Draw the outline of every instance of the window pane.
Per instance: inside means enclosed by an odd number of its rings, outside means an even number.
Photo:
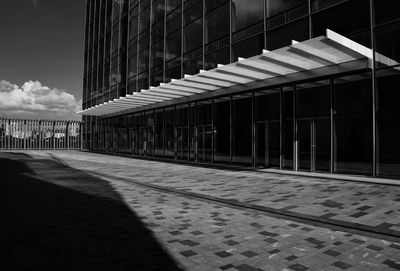
[[[400,1],[396,0],[374,0],[375,14],[375,20],[377,24],[385,22],[394,20],[400,18],[400,12],[399,14],[400,6]]]
[[[241,29],[263,20],[263,16],[264,12],[263,13],[264,5],[263,0],[232,0],[232,24],[233,32]]]
[[[154,133],[155,147],[155,155],[156,157],[160,157],[164,156],[163,136],[163,121],[164,113],[163,109],[157,109],[155,113],[155,129]]]
[[[379,176],[400,177],[400,140],[399,142],[400,134],[399,124],[400,114],[400,95],[397,87],[400,82],[400,72],[392,69],[382,70],[377,73],[378,99],[378,112],[377,116],[378,134],[378,159],[377,172]]]
[[[252,111],[252,101],[251,94],[246,94],[244,95],[233,96],[232,107],[232,133],[233,131],[232,162],[235,164],[247,165],[251,165],[252,159],[252,117],[251,119]]]
[[[309,39],[309,30],[308,19],[302,19],[271,30],[267,31],[266,36],[266,44],[267,50],[272,50],[284,47],[290,45],[292,40],[303,41]]]
[[[264,35],[262,34],[257,36],[256,36],[242,41],[235,44],[233,44],[233,47],[234,61],[237,61],[239,56],[240,57],[246,58],[260,54],[264,48]]]
[[[202,46],[203,42],[202,31],[203,28],[202,19],[199,19],[189,24],[184,27],[184,51],[185,53]]]
[[[184,11],[184,24],[187,24],[197,19],[198,18],[202,17],[203,11],[203,1],[199,1],[199,2],[190,8]]]
[[[376,28],[376,37],[377,53],[378,53],[395,60],[400,61],[400,23],[391,24],[383,27]]]
[[[354,76],[345,77],[334,79],[334,104],[335,114],[334,118],[335,128],[335,149],[334,154],[335,158],[334,165],[334,171],[342,173],[356,173],[369,175],[372,174],[372,117],[371,94],[371,82],[370,73]]]
[[[334,107],[335,113],[340,114],[355,113],[368,112],[372,109],[371,86],[371,76],[370,72],[365,74],[362,74],[334,79]]]
[[[317,116],[326,115],[330,115],[330,83],[328,79],[324,81],[320,81],[302,84],[296,86],[296,115],[299,117]]]
[[[379,145],[378,157],[377,172],[379,176],[400,177],[400,140],[399,142],[400,134],[399,124],[400,114],[400,110],[396,111],[378,112],[377,118],[378,128],[378,147]]]
[[[332,30],[370,48],[371,47],[370,40],[370,22],[369,1],[361,0],[350,0],[341,4],[320,12],[315,13],[312,17],[312,24],[314,38],[322,35],[326,35],[326,29]],[[338,19],[338,14],[340,14],[341,20]],[[357,17],[353,15],[357,13]]]
[[[206,55],[205,58],[205,69],[208,70],[217,67],[217,64],[229,64],[230,62],[230,52],[229,47],[225,47],[225,48],[219,50],[212,53]]]
[[[205,42],[208,43],[223,37],[227,35],[229,35],[230,28],[229,21],[229,4],[226,4],[221,7],[206,16],[206,23],[205,21],[206,33]]]
[[[273,89],[257,92],[255,92],[255,121],[272,120],[279,120],[280,116],[280,89]]]
[[[174,114],[174,109],[173,107],[171,108],[166,108],[165,111],[165,133],[164,137],[165,152],[165,156],[171,158],[175,156],[174,145],[175,141],[174,134],[174,121],[175,123]]]
[[[202,57],[200,57],[192,60],[183,64],[184,65],[183,70],[184,68],[184,74],[188,74],[191,75],[199,73],[199,70],[202,69]]]
[[[177,57],[180,57],[181,53],[181,31],[178,31],[172,34],[167,37],[166,47],[166,61],[172,60],[173,59]]]
[[[283,1],[271,0],[266,0],[266,10],[267,18],[282,12],[287,11],[287,10],[307,3],[307,0],[287,0]]]

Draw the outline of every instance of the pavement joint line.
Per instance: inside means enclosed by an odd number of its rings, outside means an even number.
[[[212,164],[201,162],[195,162],[187,160],[173,160],[165,158],[155,157],[146,157],[129,154],[125,154],[113,153],[89,150],[80,150],[83,152],[105,155],[129,158],[134,159],[157,162],[176,164],[196,167],[211,168],[215,168],[221,170],[231,170],[244,171],[248,173],[254,172],[263,174],[264,173],[280,175],[287,175],[317,179],[332,180],[337,180],[341,181],[377,185],[383,185],[399,187],[400,183],[396,178],[391,179],[389,178],[383,178],[359,175],[347,175],[336,173],[315,173],[303,171],[295,171],[266,168],[253,168],[234,165]]]
[[[113,179],[122,182],[168,193],[172,193],[176,195],[192,199],[221,204],[242,210],[247,209],[253,210],[265,215],[287,220],[330,229],[332,230],[349,232],[367,237],[378,238],[389,241],[400,243],[400,236],[394,234],[391,230],[387,230],[387,232],[380,232],[373,227],[355,223],[328,218],[320,218],[312,215],[300,214],[294,212],[283,210],[241,202],[237,200],[228,199],[180,190],[163,186],[140,182],[124,177],[111,175],[90,170],[81,170],[87,173],[93,175],[100,177]],[[57,162],[67,167],[70,167],[67,162],[51,153],[47,154]]]
[[[249,209],[265,215],[288,220],[338,231],[350,232],[356,234],[368,237],[377,238],[398,243],[400,242],[400,237],[390,233],[383,233],[375,230],[371,227],[366,226],[355,223],[351,223],[332,219],[326,219],[316,218],[315,216],[307,215],[299,215],[293,212],[275,209],[252,204],[249,204],[234,200],[230,200],[196,193],[178,190],[151,184],[148,184],[117,176],[113,176],[103,173],[96,172],[88,170],[84,170],[89,174],[112,179],[123,182],[128,184],[135,185],[154,190],[157,190],[166,193],[170,193],[192,199],[221,204],[225,206],[232,207],[242,210],[247,210]]]

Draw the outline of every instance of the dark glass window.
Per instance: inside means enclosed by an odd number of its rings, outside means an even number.
[[[176,58],[181,56],[181,31],[177,31],[172,34],[168,35],[166,39],[166,61],[168,61]]]
[[[271,90],[266,90],[255,92],[255,121],[275,120],[279,120],[280,116],[280,89],[269,89]]]
[[[378,149],[377,174],[380,176],[395,177],[400,178],[400,145],[399,141],[400,135],[399,123],[400,115],[400,110],[395,110],[397,111],[379,112],[377,116],[378,142]]]
[[[313,11],[315,11],[321,9],[326,8],[333,5],[337,4],[341,2],[345,1],[347,0],[312,0],[311,6]]]
[[[220,162],[225,163],[230,163],[230,97],[226,97],[224,98],[216,99],[214,102],[214,150],[215,148],[214,155],[214,160],[216,163]]]
[[[129,33],[130,39],[137,37],[138,33],[138,17],[137,19],[138,13],[138,6],[135,6],[135,7],[131,9],[130,14],[129,29]]]
[[[201,19],[194,21],[184,27],[184,51],[185,53],[193,50],[194,49],[201,47],[203,43],[202,29],[203,29],[202,19]]]
[[[166,23],[166,27],[167,33],[171,33],[182,27],[182,19],[181,8],[178,8],[168,15],[167,14]]]
[[[229,35],[230,28],[229,19],[229,4],[225,4],[216,10],[206,15],[206,21],[205,23],[206,31],[205,43],[208,43],[221,38],[227,35]]]
[[[334,110],[336,114],[346,114],[357,113],[370,112],[372,106],[370,73],[365,73],[367,74],[362,74],[353,76],[337,78],[334,81],[335,88],[334,95]]]
[[[371,91],[371,82],[370,73],[353,76],[345,77],[334,79],[334,105],[335,113],[334,117],[335,131],[334,171],[342,173],[356,173],[369,175],[372,174],[372,114]]]
[[[141,33],[146,30],[149,29],[150,25],[150,7],[146,8],[145,8],[142,6],[141,6],[139,18],[140,18],[139,25],[139,33]],[[147,1],[145,2],[149,2],[151,1]]]
[[[266,0],[266,10],[267,18],[278,14],[300,6],[304,6],[307,5],[307,0],[288,0],[282,1],[270,0]]]
[[[378,154],[377,173],[379,176],[400,177],[400,130],[399,126],[400,114],[400,94],[397,87],[400,82],[400,72],[392,69],[382,70],[377,73],[378,99],[377,128],[378,126]]]
[[[396,70],[392,69],[388,69],[377,72],[378,80],[377,78],[378,94],[378,111],[387,110],[400,110],[400,93],[399,89],[400,79],[400,72]]]
[[[181,5],[181,0],[167,0],[166,5],[167,12],[169,12],[175,9]]]
[[[157,109],[155,112],[155,128],[154,132],[155,148],[155,156],[161,157],[164,156],[164,151],[163,134],[164,128],[163,130],[164,114],[164,110],[162,109]]]
[[[129,77],[136,76],[137,74],[137,56],[134,56],[130,58],[128,64],[129,62]]]
[[[204,2],[200,1],[198,3],[186,10],[185,10],[183,15],[184,17],[184,24],[187,24],[201,17],[202,17],[203,11],[203,3]]]
[[[320,81],[303,84],[296,86],[296,115],[299,117],[305,117],[326,115],[330,115],[330,82],[327,80],[323,81]]]
[[[207,54],[205,57],[205,69],[208,70],[217,67],[217,64],[229,64],[230,62],[230,52],[229,47],[225,47],[225,48],[219,50],[212,53]]]
[[[160,66],[162,66],[163,62],[164,54],[164,44],[163,40],[160,41],[154,44],[152,44],[152,53],[151,58],[152,64],[152,68]]]
[[[189,106],[187,104],[183,105],[177,106],[176,111],[176,147],[177,159],[183,160],[187,160],[188,159],[189,151],[189,144],[188,139],[189,141],[188,135],[189,137],[188,122],[188,114]]]
[[[153,0],[152,12],[153,16],[152,19],[153,24],[164,20],[165,5],[165,1],[163,0]]]
[[[210,12],[227,2],[229,1],[227,0],[205,0],[205,3],[206,13]]]
[[[169,107],[165,109],[165,119],[164,117],[165,123],[164,146],[165,146],[165,156],[171,158],[175,156],[175,148],[174,150],[175,138],[174,133],[175,121],[174,114],[175,116],[175,111],[174,107]]]
[[[264,35],[262,34],[239,42],[232,45],[233,51],[234,61],[237,61],[239,56],[240,57],[246,58],[251,57],[260,54],[264,48]]]
[[[199,73],[199,70],[202,69],[202,57],[198,57],[198,58],[193,59],[190,61],[184,63],[183,66],[183,70],[184,74],[188,74],[191,75]]]
[[[398,61],[400,61],[400,23],[396,23],[388,25],[381,27],[376,27],[376,42],[377,50],[376,48],[377,53]],[[379,60],[379,55],[377,55],[376,59]],[[379,62],[378,65],[379,68]]]
[[[233,140],[232,153],[232,161],[234,164],[251,165],[252,159],[252,101],[251,94],[246,94],[242,95],[233,96],[232,107],[232,136]]]
[[[263,20],[264,9],[264,5],[263,0],[232,0],[232,31],[234,32],[243,28],[247,27]]]
[[[394,20],[400,18],[400,12],[399,14],[400,6],[400,2],[397,0],[374,0],[375,14],[375,20],[377,24]]]
[[[142,73],[148,70],[149,68],[149,49],[147,48],[143,50],[139,53],[139,73]]]
[[[197,160],[201,162],[212,162],[212,137],[213,133],[212,120],[212,100],[207,100],[203,101],[197,103],[196,108],[196,117],[197,141]]]
[[[331,8],[315,13],[312,17],[312,25],[314,37],[325,35],[326,29],[329,29],[347,37],[368,47],[371,48],[370,39],[370,22],[369,1],[359,0],[351,0],[335,6]],[[338,19],[338,14],[340,14],[341,20]]]
[[[280,27],[269,30],[266,34],[266,50],[272,50],[284,47],[290,45],[292,40],[295,40],[300,42],[309,39],[309,31],[308,18],[304,19],[298,20],[297,21],[284,25]]]
[[[181,65],[177,65],[177,66],[170,68],[165,71],[165,78],[166,82],[172,81],[170,80],[172,79],[180,79],[182,77],[181,74]]]
[[[283,169],[293,169],[293,111],[293,87],[284,87],[283,90],[283,102],[282,100],[283,108],[283,143],[282,147],[283,155]]]

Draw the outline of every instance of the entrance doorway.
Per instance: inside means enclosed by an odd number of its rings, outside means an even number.
[[[304,118],[298,119],[297,125],[298,147],[298,170],[312,172],[329,172],[330,168],[330,117],[318,117],[316,118]]]
[[[256,167],[271,168],[280,168],[280,126],[279,121],[273,120],[274,121],[257,122],[255,123],[256,141]]]

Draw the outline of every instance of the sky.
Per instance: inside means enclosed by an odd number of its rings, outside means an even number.
[[[82,92],[83,63],[85,16],[85,0],[0,0],[0,117],[36,118],[57,119],[81,119],[75,114],[75,110],[81,106]]]

